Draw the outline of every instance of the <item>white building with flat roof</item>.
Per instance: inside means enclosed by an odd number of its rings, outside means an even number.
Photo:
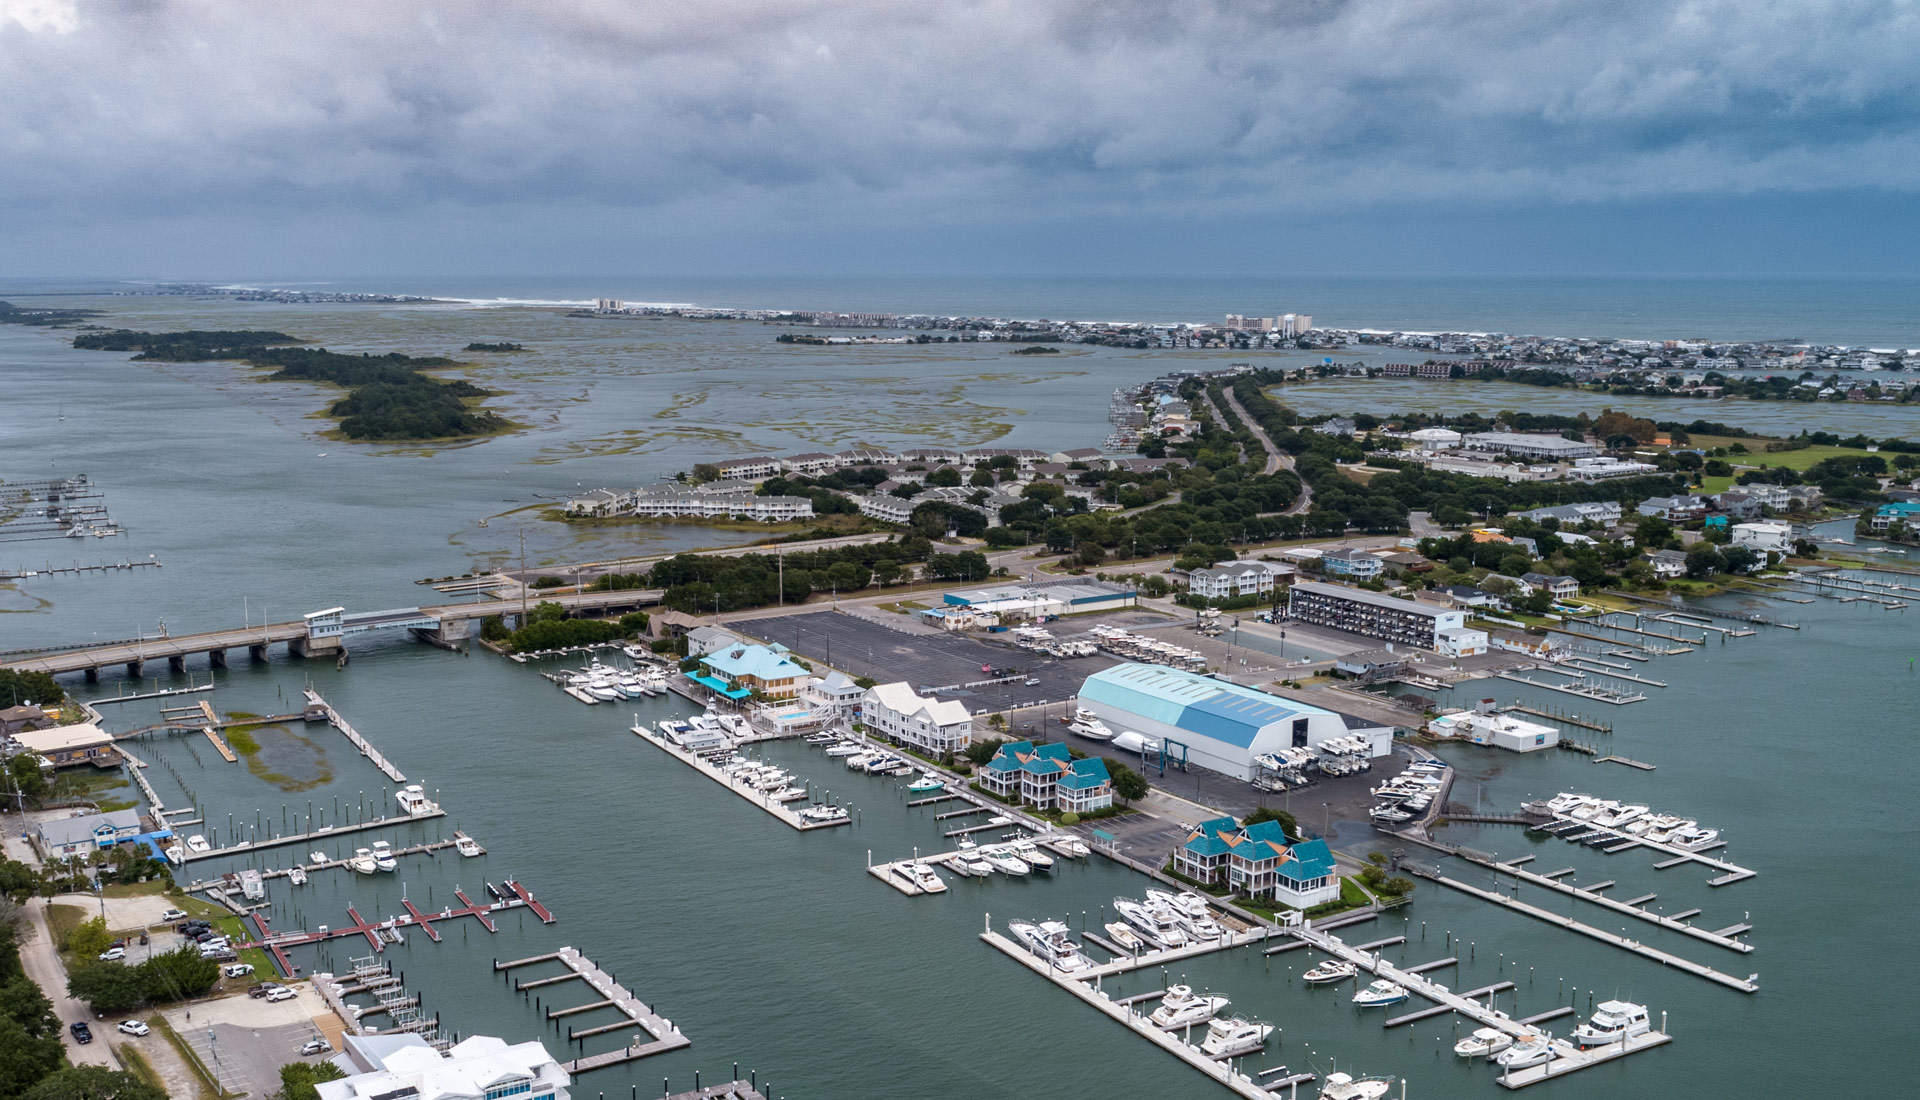
[[[1792,538],[1792,528],[1784,524],[1761,522],[1751,522],[1731,525],[1731,540],[1733,545],[1747,547],[1759,553],[1774,552],[1784,554],[1790,550]]]
[[[1578,440],[1569,440],[1554,434],[1495,432],[1483,432],[1466,435],[1463,442],[1470,449],[1514,455],[1530,459],[1567,462],[1597,455],[1600,449],[1594,444]]]
[[[415,1033],[345,1036],[343,1052],[331,1061],[349,1076],[315,1085],[320,1100],[569,1100],[570,1076],[537,1040],[513,1044],[492,1036],[473,1036],[454,1045],[442,1054]]]

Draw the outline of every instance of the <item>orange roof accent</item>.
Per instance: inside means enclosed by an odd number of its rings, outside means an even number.
[[[1474,543],[1501,542],[1511,542],[1510,538],[1497,532],[1481,530],[1476,530],[1471,533]]]

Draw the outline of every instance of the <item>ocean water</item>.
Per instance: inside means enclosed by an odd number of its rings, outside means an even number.
[[[399,913],[401,891],[427,909],[517,874],[561,917],[552,927],[515,915],[492,937],[470,921],[437,946],[413,936],[391,956],[450,1029],[564,1043],[488,964],[572,943],[602,963],[694,1037],[694,1048],[581,1079],[576,1095],[621,1095],[753,1067],[784,1097],[1025,1097],[1070,1092],[1129,1098],[1213,1095],[1216,1088],[976,940],[984,921],[1090,914],[1146,883],[1100,862],[1063,867],[1051,881],[960,881],[946,897],[909,899],[866,876],[865,863],[942,843],[930,810],[906,810],[901,782],[857,777],[798,744],[765,750],[858,809],[855,828],[799,836],[626,732],[626,725],[685,709],[675,701],[583,708],[520,665],[378,637],[356,642],[349,666],[275,658],[214,673],[218,708],[273,713],[311,682],[451,812],[447,824],[396,827],[395,845],[463,827],[490,848],[483,860],[410,859],[398,875],[365,880],[339,873],[271,891],[279,927],[338,923],[350,902],[368,916]],[[407,449],[339,444],[318,436],[321,391],[259,380],[235,364],[136,364],[117,354],[74,352],[54,333],[0,326],[0,428],[8,480],[85,470],[132,533],[121,539],[0,545],[0,566],[160,558],[163,570],[24,580],[0,590],[0,648],[225,626],[335,605],[362,611],[439,599],[415,581],[507,559],[525,527],[530,558],[552,562],[720,541],[702,529],[630,529],[579,537],[530,511],[581,484],[632,484],[713,456],[909,440],[1065,447],[1100,438],[1110,389],[1209,356],[1086,351],[1032,368],[991,347],[804,349],[776,345],[761,325],[575,321],[538,310],[255,305],[163,297],[94,300],[129,327],[278,327],[344,347],[432,352],[506,338],[534,350],[474,369],[528,432],[461,448]],[[1760,871],[1758,879],[1715,890],[1698,869],[1655,870],[1645,855],[1606,856],[1496,827],[1458,827],[1456,840],[1618,881],[1613,894],[1702,910],[1707,928],[1751,921],[1757,952],[1744,956],[1637,926],[1635,938],[1735,973],[1760,972],[1762,993],[1743,996],[1433,885],[1366,939],[1405,933],[1404,962],[1461,955],[1455,988],[1516,980],[1520,1014],[1621,994],[1669,1014],[1674,1044],[1548,1085],[1556,1097],[1882,1095],[1899,1075],[1889,1056],[1910,1031],[1900,997],[1920,976],[1901,933],[1920,893],[1903,869],[1920,824],[1910,792],[1914,628],[1903,612],[1827,601],[1767,608],[1804,628],[1718,642],[1635,670],[1673,685],[1608,713],[1607,750],[1659,765],[1647,773],[1573,755],[1445,749],[1464,774],[1454,800],[1502,808],[1565,788],[1653,803],[1726,830],[1729,857]],[[1492,1072],[1454,1059],[1449,1018],[1386,1031],[1334,991],[1301,989],[1296,974],[1313,960],[1238,951],[1126,980],[1123,994],[1184,978],[1283,1028],[1263,1064],[1402,1075],[1413,1098],[1489,1096]],[[376,797],[389,785],[329,729],[306,730],[334,778],[291,795],[180,740],[143,746],[169,803],[198,802],[215,829]],[[1068,292],[1018,308],[1018,288],[981,286],[980,312],[1065,313]],[[1144,315],[1148,291],[1080,288],[1088,308]],[[1456,692],[1566,708],[1574,700],[1487,680]],[[706,290],[634,284],[586,292],[699,300]],[[500,296],[564,298],[584,284],[502,283]],[[874,286],[872,308],[912,309],[915,289]],[[345,947],[300,954],[308,969],[346,965]],[[115,708],[116,725],[151,722],[155,706]],[[111,673],[90,690],[109,696],[130,686]],[[1575,908],[1578,917],[1609,928],[1605,911]]]

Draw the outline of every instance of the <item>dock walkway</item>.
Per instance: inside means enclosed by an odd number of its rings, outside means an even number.
[[[322,709],[329,723],[341,732],[373,764],[396,783],[406,783],[406,776],[377,750],[313,689],[309,688],[304,692],[308,705]]]
[[[503,963],[497,961],[492,965],[496,973],[525,965],[558,961],[571,973],[554,978],[515,983],[519,990],[579,978],[597,994],[594,1004],[558,1012],[558,1016],[589,1008],[611,1007],[627,1018],[624,1022],[576,1031],[568,1027],[569,1043],[631,1026],[646,1034],[647,1043],[637,1034],[630,1043],[614,1051],[578,1057],[562,1064],[567,1073],[577,1074],[625,1063],[692,1045],[692,1040],[668,1019],[663,1017],[577,949],[568,945],[552,953]]]
[[[182,862],[186,863],[295,844],[303,844],[379,828],[384,828],[409,821],[420,821],[446,816],[446,811],[436,806],[418,813],[390,818],[382,817],[347,825],[333,826],[311,832],[273,836],[264,839],[245,841],[199,853],[183,851]]]
[[[849,818],[823,822],[808,821],[782,803],[773,801],[767,794],[735,783],[731,776],[687,749],[672,744],[656,730],[643,724],[630,727],[632,733],[729,790],[793,828],[801,832],[850,824]]]

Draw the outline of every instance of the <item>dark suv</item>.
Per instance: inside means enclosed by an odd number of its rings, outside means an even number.
[[[93,1036],[89,1024],[84,1021],[76,1021],[70,1025],[70,1030],[77,1043],[86,1044],[92,1042]]]

